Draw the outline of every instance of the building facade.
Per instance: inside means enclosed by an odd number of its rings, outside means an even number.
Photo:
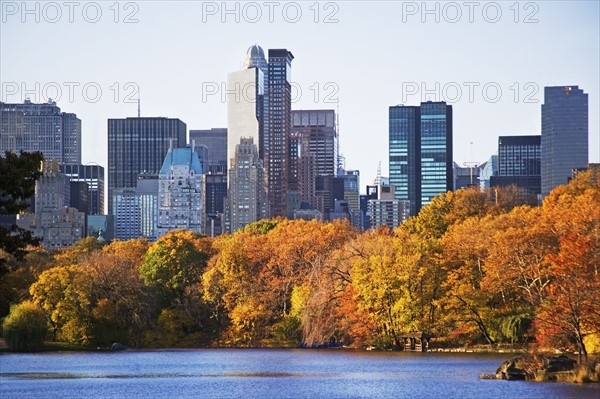
[[[378,194],[378,199],[370,199],[368,202],[370,217],[370,224],[371,228],[377,228],[385,225],[392,229],[397,227],[410,217],[410,202],[407,200],[397,200],[395,194],[395,187],[391,185],[380,185],[377,190]]]
[[[49,249],[65,248],[72,245],[86,235],[86,220],[85,213],[69,206],[70,200],[70,183],[68,178],[60,173],[57,159],[42,162],[42,175],[36,183],[35,194],[35,214],[26,214],[18,215],[17,226],[32,231],[35,236],[40,238],[43,246]]]
[[[158,210],[158,237],[162,236],[171,230],[178,229],[190,230],[199,233],[203,233],[203,173],[198,155],[194,148],[170,148],[167,153],[159,173]]]
[[[498,170],[497,175],[490,178],[490,187],[501,187],[513,185],[525,189],[533,194],[539,195],[541,192],[541,136],[537,135],[532,135],[528,136],[500,136],[498,142]]]
[[[135,117],[122,119],[108,119],[108,190],[109,212],[113,209],[112,202],[115,189],[124,188],[136,188],[138,177],[141,173],[157,174],[160,170],[170,146],[178,148],[186,146],[186,124],[178,119],[159,117]]]
[[[248,224],[268,217],[268,202],[264,184],[264,168],[262,160],[259,157],[258,149],[253,138],[242,138],[236,148],[235,158],[231,161],[232,166],[229,170],[229,182],[227,216],[226,226],[227,230],[232,233]]]
[[[78,164],[61,164],[60,169],[61,173],[68,177],[71,182],[83,182],[87,184],[88,190],[88,208],[85,214],[92,215],[101,215],[105,213],[104,204],[105,188],[104,167],[96,164],[88,164],[84,165]]]
[[[389,110],[389,148],[390,182],[396,189],[396,199],[410,201],[411,215],[416,215],[422,207],[430,203],[434,197],[453,189],[452,122],[452,106],[442,102],[435,102],[427,101],[417,106],[392,106]]]
[[[194,142],[196,146],[203,146],[207,148],[208,156],[207,162],[205,162],[207,168],[213,165],[220,165],[227,166],[227,128],[210,128],[212,129],[196,130],[190,130],[189,135],[190,143]]]
[[[60,108],[51,99],[46,103],[33,103],[27,99],[22,103],[8,103],[0,102],[0,153],[4,154],[4,152],[9,150],[16,153],[23,151],[31,152],[38,151],[42,152],[46,160],[56,159],[60,163],[81,164],[81,122],[75,114],[62,112]]]
[[[287,206],[289,186],[290,160],[289,160],[291,124],[291,64],[294,57],[292,53],[285,49],[270,49],[268,53],[268,110],[267,114],[268,120],[268,149],[265,156],[268,186],[267,188],[270,208],[270,216],[289,216]]]
[[[542,104],[541,161],[541,186],[542,196],[546,196],[556,186],[567,183],[573,169],[586,167],[588,163],[588,94],[576,86],[556,86],[544,88],[544,104]]]

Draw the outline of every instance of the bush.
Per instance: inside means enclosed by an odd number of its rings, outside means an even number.
[[[2,324],[3,335],[9,347],[14,350],[23,351],[28,351],[38,349],[41,347],[48,331],[47,320],[46,316],[42,310],[30,301],[25,301],[20,304],[11,306],[10,312]]]

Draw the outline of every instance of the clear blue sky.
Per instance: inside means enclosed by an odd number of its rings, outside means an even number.
[[[76,113],[82,121],[83,161],[107,165],[107,119],[137,115],[136,100],[139,87],[142,116],[164,116],[181,118],[190,130],[226,126],[226,105],[219,96],[228,73],[239,69],[249,46],[256,43],[265,48],[288,48],[294,55],[292,78],[297,87],[294,109],[339,109],[341,151],[345,156],[347,169],[361,170],[361,191],[374,177],[380,160],[383,175],[388,175],[388,106],[397,104],[416,105],[423,99],[446,100],[454,105],[454,160],[461,164],[467,161],[485,162],[496,151],[498,135],[540,134],[544,85],[580,85],[589,95],[590,162],[600,161],[599,117],[600,71],[599,1],[476,2],[472,7],[464,2],[427,2],[425,10],[422,2],[361,1],[305,2],[227,2],[180,1],[94,2],[80,1],[71,6],[63,3],[28,2],[25,10],[21,1],[1,1],[0,74],[2,101],[19,102],[27,95],[36,101],[45,101],[44,95],[62,95],[58,102],[63,111]]]

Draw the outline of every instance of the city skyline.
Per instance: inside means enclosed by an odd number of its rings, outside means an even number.
[[[51,23],[40,5],[39,18],[6,8],[4,3],[0,38],[1,101],[21,103],[27,93],[33,102],[47,102],[42,94],[62,93],[56,104],[64,111],[74,113],[82,120],[83,163],[107,164],[107,119],[137,116],[137,96],[141,97],[141,116],[178,118],[187,124],[188,130],[227,127],[227,109],[223,91],[229,72],[242,69],[247,48],[255,44],[267,48],[286,48],[295,55],[292,80],[297,84],[292,109],[335,109],[339,115],[340,152],[346,158],[346,169],[362,171],[361,193],[374,177],[380,160],[383,174],[387,176],[387,108],[395,104],[417,105],[424,100],[446,100],[454,109],[454,160],[461,165],[466,161],[484,162],[495,152],[498,135],[540,134],[544,86],[577,85],[589,93],[589,161],[599,161],[599,86],[598,3],[589,2],[519,3],[519,16],[508,4],[500,3],[502,17],[496,22],[478,9],[470,23],[467,9],[461,10],[463,18],[453,23],[447,3],[437,3],[437,15],[406,8],[414,2],[387,3],[332,2],[318,3],[317,10],[309,4],[288,2],[282,5],[301,7],[302,19],[293,23],[289,17],[276,12],[271,23],[264,8],[262,20],[252,23],[246,3],[238,3],[239,17],[205,7],[221,3],[202,2],[168,3],[120,3],[119,17],[102,2],[102,18],[96,23],[87,22],[78,9],[71,24],[65,9],[59,22]],[[169,49],[185,57],[175,63],[171,57],[155,58],[155,48]],[[50,51],[34,40],[43,33],[46,40],[66,44]],[[409,34],[412,41],[399,44],[388,33],[393,25],[398,35]],[[41,69],[39,59],[57,60],[70,54],[79,53],[68,63],[46,62]],[[164,25],[159,36],[154,26],[159,18]],[[502,92],[497,101],[493,94],[498,87]],[[537,9],[525,9],[525,4],[537,4]],[[34,43],[23,52],[23,42]],[[126,4],[135,4],[137,8],[125,8]],[[212,40],[202,40],[208,32]],[[103,93],[95,97],[96,87]],[[362,34],[354,35],[357,26]]]

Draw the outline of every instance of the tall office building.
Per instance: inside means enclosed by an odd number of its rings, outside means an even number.
[[[498,170],[497,175],[490,177],[490,187],[498,187],[515,185],[537,195],[541,193],[541,136],[537,135],[532,135],[528,136],[500,136],[498,142]]]
[[[158,237],[158,204],[159,178],[158,174],[150,174],[144,173],[139,175],[135,193],[138,199],[139,210],[140,214],[140,222],[139,226],[140,230],[140,236],[145,238],[151,241],[155,241]]]
[[[390,184],[394,186],[396,199],[410,201],[411,215],[416,215],[422,207],[430,203],[433,198],[453,188],[452,127],[452,106],[442,102],[435,102],[427,101],[418,106],[390,106],[389,111],[389,150]]]
[[[293,54],[285,49],[270,49],[268,53],[268,110],[267,114],[268,120],[268,150],[265,155],[268,184],[268,193],[271,216],[288,216],[288,200],[290,165],[289,159],[291,126],[291,63],[294,58]]]
[[[178,119],[159,117],[135,117],[122,119],[108,119],[108,190],[109,212],[113,210],[112,202],[115,189],[120,188],[136,188],[138,177],[141,173],[157,174],[160,170],[166,155],[170,147],[186,147],[186,124]],[[120,222],[115,220],[116,225]]]
[[[342,169],[338,175],[344,179],[344,198],[348,204],[348,211],[351,216],[351,222],[356,228],[360,228],[360,200],[359,196],[360,192],[359,188],[360,186],[360,172],[357,170],[349,170],[347,171]]]
[[[226,128],[213,128],[205,130],[190,130],[190,142],[195,143],[196,147],[203,146],[207,148],[208,152],[208,162],[203,165],[203,170],[205,175],[204,182],[204,201],[203,205],[205,226],[204,233],[213,237],[222,233],[222,227],[224,207],[224,201],[227,195],[227,140],[228,134]]]
[[[263,49],[259,46],[255,44],[248,49],[246,59],[243,68],[245,69],[256,68],[261,71],[262,79],[262,83],[259,81],[257,86],[262,85],[262,99],[263,101],[262,108],[257,107],[261,112],[259,119],[262,120],[262,128],[261,132],[262,136],[257,144],[259,151],[259,157],[264,160],[266,155],[264,154],[268,152],[269,136],[269,117],[268,113],[269,95],[268,91],[269,77],[268,64]]]
[[[261,159],[263,158],[263,147],[259,144],[263,141],[264,121],[263,117],[264,113],[264,78],[262,69],[255,67],[234,72],[228,74],[227,91],[226,95],[228,124],[227,133],[227,158],[229,162],[234,159],[236,148],[242,138],[252,138],[257,145]],[[232,167],[231,163],[228,163],[228,168]]]
[[[112,207],[110,215],[114,216],[114,238],[121,240],[137,239],[141,236],[141,216],[140,199],[136,192],[136,188],[115,188],[113,192]]]
[[[87,184],[88,190],[88,208],[86,212],[87,215],[99,215],[104,214],[104,196],[105,190],[104,171],[104,167],[96,164],[89,164],[85,165],[77,164],[61,164],[60,169],[61,173],[68,177],[71,182],[82,182]]]
[[[268,205],[267,198],[264,186],[264,169],[262,160],[259,157],[258,149],[254,142],[253,138],[242,138],[236,148],[235,158],[231,161],[232,166],[229,170],[229,181],[227,218],[226,222],[227,230],[232,233],[248,224],[262,219],[268,217]]]
[[[134,239],[142,237],[154,242],[158,237],[158,174],[150,174],[142,173],[139,177],[135,188],[127,188],[115,189],[114,191],[111,215],[114,216],[114,227],[114,231],[108,232],[105,238],[114,235],[115,238],[122,240]]]
[[[544,87],[544,104],[542,104],[541,161],[541,186],[542,196],[546,196],[556,186],[567,183],[573,169],[586,167],[588,163],[588,94],[576,86]]]
[[[210,128],[212,129],[196,130],[190,130],[189,135],[190,143],[194,142],[196,146],[203,146],[207,148],[208,156],[207,162],[205,162],[207,168],[213,165],[220,165],[227,166],[227,128]]]
[[[55,102],[50,100],[46,103],[33,103],[27,99],[21,104],[0,102],[0,153],[10,150],[16,153],[23,151],[31,152],[38,151],[42,152],[46,160],[57,159],[60,163],[81,164],[81,122],[75,114],[62,112]]]
[[[158,237],[162,236],[171,230],[178,229],[190,230],[199,233],[203,231],[202,205],[203,199],[202,191],[203,183],[203,173],[198,155],[194,148],[171,148],[166,155],[159,176],[159,187],[158,196],[159,200],[158,229]]]
[[[316,171],[317,175],[335,175],[338,161],[338,136],[336,128],[335,110],[295,110],[291,112],[292,120],[292,132],[301,134],[308,141],[308,150],[315,155]]]

